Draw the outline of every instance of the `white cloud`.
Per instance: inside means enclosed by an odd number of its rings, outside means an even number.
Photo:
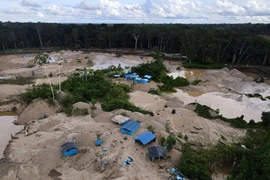
[[[36,3],[31,0],[22,0],[21,5],[24,6],[37,7],[42,7],[37,3]]]
[[[65,13],[66,12],[59,7],[55,5],[53,5],[49,7],[46,9],[47,12],[55,15],[64,15]]]
[[[38,12],[37,15],[39,18],[44,18],[44,15],[40,12]]]
[[[227,0],[221,1],[223,0],[217,0],[217,5],[218,7],[217,12],[224,15],[229,15],[231,14],[236,15],[240,15],[245,13],[245,9],[243,7],[236,4],[234,4],[231,2]]]
[[[86,2],[85,1],[81,1],[80,4],[77,4],[76,7],[80,9],[87,10],[96,10],[100,8],[97,6],[97,5]]]
[[[20,9],[16,8],[17,9],[10,9],[2,10],[3,13],[10,14],[24,14],[28,12],[28,11],[24,9]]]

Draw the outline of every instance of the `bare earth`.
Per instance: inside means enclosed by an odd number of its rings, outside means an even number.
[[[153,112],[154,116],[121,110],[110,112],[103,112],[100,106],[88,116],[68,117],[64,114],[58,113],[44,119],[36,120],[29,127],[29,136],[25,135],[23,131],[15,136],[20,139],[14,139],[6,149],[5,158],[0,163],[0,179],[21,179],[25,180],[32,179],[93,179],[142,180],[153,179],[160,180],[168,178],[170,174],[167,170],[172,168],[181,158],[181,147],[178,143],[173,150],[167,154],[172,158],[154,162],[149,161],[147,146],[158,145],[158,141],[144,147],[134,143],[134,138],[142,132],[147,131],[147,127],[151,125],[155,128],[157,139],[163,136],[166,137],[170,134],[166,131],[165,124],[169,127],[171,135],[181,133],[188,136],[189,142],[196,146],[208,146],[218,143],[222,136],[226,138],[228,143],[235,142],[244,136],[245,131],[233,128],[224,122],[209,120],[199,117],[186,105],[193,102],[204,104],[214,109],[219,109],[221,114],[226,117],[233,117],[244,115],[246,121],[253,119],[260,122],[260,113],[270,108],[270,100],[262,101],[256,98],[249,98],[243,94],[259,93],[265,97],[270,95],[269,85],[254,83],[251,78],[236,70],[223,69],[219,70],[185,70],[177,71],[175,67],[180,66],[179,62],[173,62],[165,61],[166,65],[173,77],[182,76],[190,80],[201,79],[201,83],[178,89],[176,93],[158,96],[147,93],[149,89],[158,87],[154,81],[145,85],[137,84],[133,85],[133,90],[130,94],[130,101],[136,105]],[[78,68],[97,69],[106,68],[112,65],[116,66],[120,65],[127,70],[132,66],[154,60],[150,57],[144,57],[142,60],[139,56],[125,55],[118,57],[114,54],[92,52],[88,54],[78,51],[62,51],[50,53],[51,63],[46,65],[27,68],[27,64],[34,59],[35,54],[0,56],[0,76],[21,76],[26,77],[34,75],[36,77],[35,85],[47,83],[46,72],[54,75],[49,79],[54,84],[59,84],[59,67],[61,76],[60,81],[63,81]],[[141,121],[141,128],[132,136],[120,134],[119,126],[111,122],[112,116],[123,113],[124,111],[130,119]],[[30,85],[21,86],[13,85],[0,85],[0,103],[25,91]],[[80,152],[73,157],[63,157],[61,150],[61,145],[70,140],[75,141]],[[94,146],[97,135],[101,135],[103,142],[101,147]],[[129,166],[123,166],[123,162],[130,156],[134,161]],[[93,60],[94,66],[87,65],[88,59]],[[31,114],[31,109],[27,109],[23,114]],[[130,83],[119,78],[115,81]],[[222,175],[214,177],[214,179],[221,179]],[[103,148],[109,148],[107,152],[103,152]],[[171,113],[173,109],[177,110],[175,114]],[[81,59],[81,64],[76,60]],[[6,132],[0,131],[1,135]],[[104,165],[105,160],[109,163]],[[182,138],[178,140],[185,142]]]

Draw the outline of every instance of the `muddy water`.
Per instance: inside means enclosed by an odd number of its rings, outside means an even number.
[[[244,119],[248,122],[252,119],[256,122],[261,121],[261,115],[263,111],[269,111],[270,107],[270,101],[261,101],[260,99],[256,98],[249,98],[244,95],[234,94],[219,93],[217,92],[206,93],[199,96],[193,96],[181,90],[177,90],[177,92],[173,94],[174,96],[179,98],[180,99],[186,104],[188,104],[194,102],[200,103],[200,104],[208,106],[215,110],[218,109],[223,116],[227,118],[234,118],[239,116],[244,115]]]
[[[6,146],[11,138],[10,134],[14,134],[13,135],[22,129],[22,127],[21,126],[17,126],[12,123],[13,121],[17,119],[17,116],[0,116],[0,124],[1,122],[0,129],[0,157],[1,159],[3,157],[3,153],[5,149]]]
[[[187,69],[183,70],[174,72],[168,74],[169,76],[173,76],[173,78],[175,78],[179,76],[179,77],[183,77],[189,79],[199,79],[203,77],[204,77],[204,73],[203,73],[198,69]]]

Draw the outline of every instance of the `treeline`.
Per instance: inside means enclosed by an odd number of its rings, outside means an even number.
[[[210,62],[237,64],[250,64],[269,65],[270,43],[270,24],[214,24],[210,25],[174,24],[138,24],[134,25],[130,24],[66,24],[44,23],[0,23],[0,36],[1,50],[5,51],[12,49],[35,48],[41,48],[45,49],[52,48],[68,48],[72,49],[93,48],[118,48],[149,49],[147,50],[157,49],[163,52],[178,53],[184,58],[188,58],[188,61],[201,63]]]

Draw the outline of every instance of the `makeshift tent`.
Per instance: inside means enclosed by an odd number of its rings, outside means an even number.
[[[125,74],[124,77],[126,79],[134,79],[139,77],[139,75],[132,73],[134,74]]]
[[[135,132],[140,128],[140,124],[136,121],[132,120],[129,120],[127,121],[121,126],[120,131],[121,133],[131,135]]]
[[[145,132],[141,134],[135,138],[135,142],[138,142],[144,145],[145,145],[151,142],[156,140],[156,139],[155,135],[151,132]]]
[[[112,121],[117,123],[121,125],[122,124],[126,122],[128,119],[129,121],[129,117],[126,117],[121,115],[117,115],[115,116],[111,119]]]
[[[97,139],[95,144],[97,145],[95,146],[100,146],[102,144],[102,140],[101,139]]]
[[[137,77],[133,80],[137,83],[141,83],[142,82],[142,78]]]
[[[148,147],[148,151],[149,155],[151,161],[153,161],[157,158],[165,158],[166,154],[164,151],[164,149],[160,146],[151,146],[153,147]]]
[[[141,82],[143,84],[147,84],[148,83],[148,79],[142,79]]]
[[[62,145],[62,152],[64,155],[65,156],[71,156],[78,153],[77,147],[76,146],[74,142],[68,142]]]
[[[144,78],[149,79],[151,79],[153,77],[149,75],[145,75]]]

